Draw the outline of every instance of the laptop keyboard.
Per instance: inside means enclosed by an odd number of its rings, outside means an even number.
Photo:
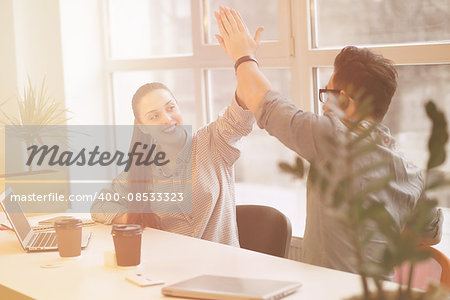
[[[32,226],[33,231],[35,232],[50,231],[54,231],[54,223],[50,223],[52,224],[41,224]],[[82,226],[88,226],[95,225],[95,221],[91,219],[85,218],[81,218],[82,222]]]
[[[56,236],[55,232],[39,232],[30,247],[31,248],[51,247],[56,247]]]

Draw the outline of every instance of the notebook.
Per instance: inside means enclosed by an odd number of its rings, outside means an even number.
[[[10,200],[13,193],[12,188],[8,188],[0,197],[0,203],[5,213],[15,232],[18,239],[24,250],[29,252],[40,251],[57,250],[56,235],[54,231],[38,232],[34,231],[20,206],[19,202]],[[82,236],[82,248],[85,248],[88,244],[92,233],[83,231]]]
[[[295,292],[302,284],[298,282],[280,281],[274,280],[230,277],[210,275],[203,275],[167,286],[162,288],[162,294],[169,296],[184,297],[202,299],[236,299],[269,300],[280,299]]]

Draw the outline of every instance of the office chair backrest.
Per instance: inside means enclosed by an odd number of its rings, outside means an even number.
[[[412,287],[422,289],[426,289],[429,281],[431,280],[439,282],[450,290],[450,260],[442,253],[433,247],[422,245],[419,248],[429,250],[432,256],[428,260],[415,264],[412,282]],[[394,271],[394,281],[406,285],[408,281],[409,268],[409,264],[405,264]]]
[[[287,258],[288,256],[292,232],[291,224],[288,218],[276,209],[271,207],[258,205],[236,205],[238,232],[239,230],[239,241],[242,248],[276,256]]]

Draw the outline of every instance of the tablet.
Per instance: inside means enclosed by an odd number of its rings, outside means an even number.
[[[245,299],[258,300],[256,299],[266,300],[279,299],[295,292],[302,284],[298,282],[279,281],[273,280],[229,277],[210,275],[203,275],[167,286],[162,288],[162,294],[169,296],[203,299]]]

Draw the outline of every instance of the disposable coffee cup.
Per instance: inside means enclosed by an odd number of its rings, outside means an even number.
[[[111,233],[113,238],[115,249],[117,265],[124,267],[132,266],[136,266],[140,264],[141,250],[141,245],[142,229],[140,225],[130,224],[120,225],[122,224],[114,224]]]
[[[55,221],[54,226],[55,228],[57,244],[59,253],[61,257],[76,257],[81,255],[82,226],[82,220],[73,218],[68,218]]]

